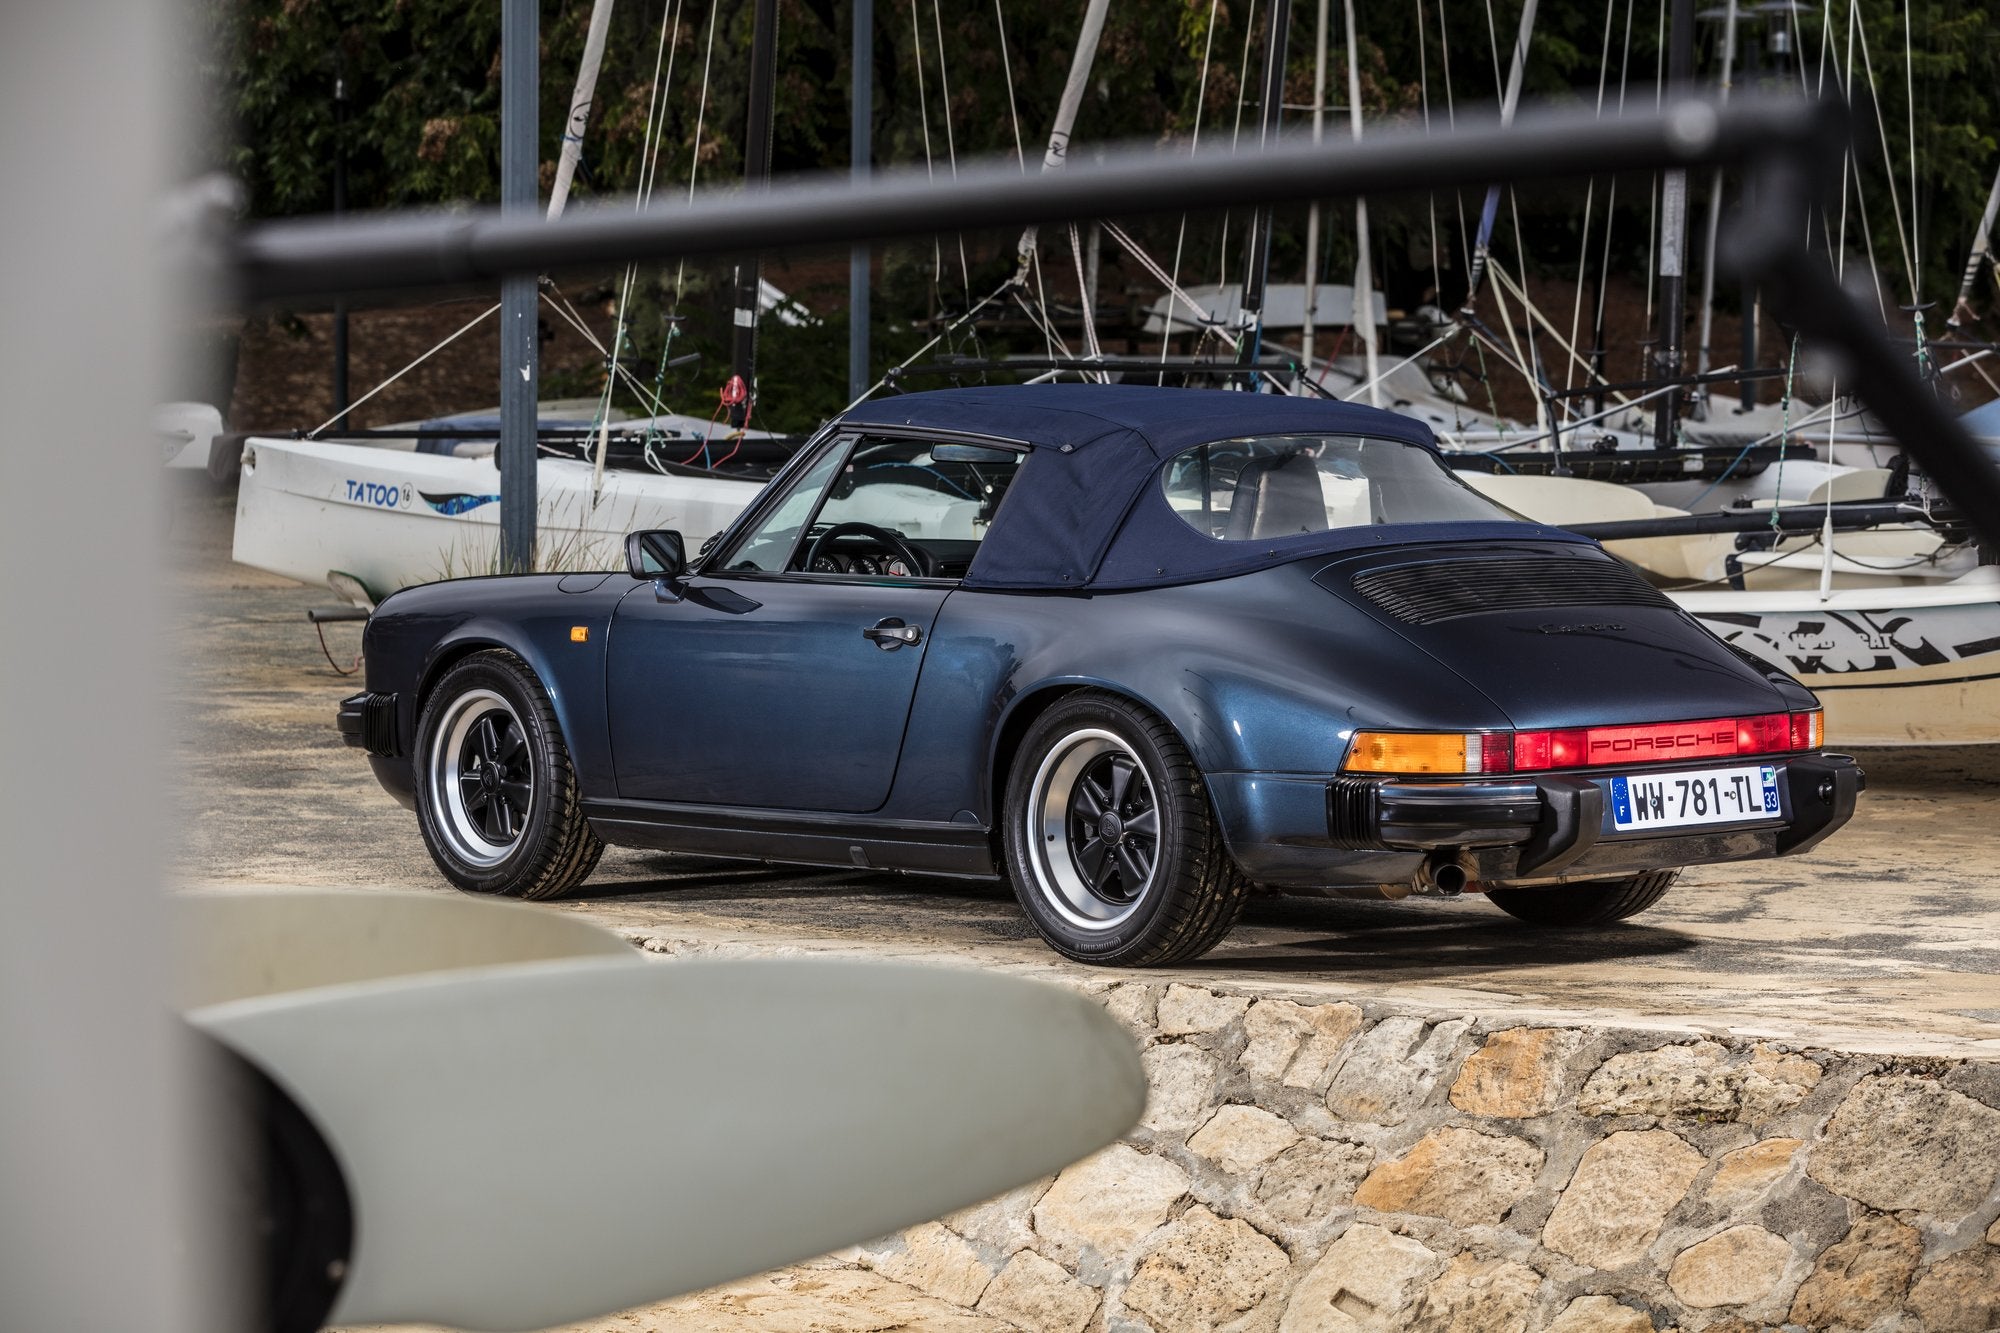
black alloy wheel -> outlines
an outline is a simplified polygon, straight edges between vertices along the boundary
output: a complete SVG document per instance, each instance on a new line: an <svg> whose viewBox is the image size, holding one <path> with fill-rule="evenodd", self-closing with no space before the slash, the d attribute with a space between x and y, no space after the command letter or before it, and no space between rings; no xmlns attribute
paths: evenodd
<svg viewBox="0 0 2000 1333"><path fill-rule="evenodd" d="M1074 781L1063 814L1071 864L1079 871L1083 886L1095 900L1116 909L1135 904L1154 874L1158 850L1159 816L1153 790L1135 756L1114 741L1092 752Z"/></svg>
<svg viewBox="0 0 2000 1333"><path fill-rule="evenodd" d="M454 706L457 723L446 720L452 736L444 744L453 753L442 756L452 773L456 789L447 794L454 820L484 846L510 849L525 829L533 795L533 774L524 730L509 706L490 692L480 691L459 697Z"/></svg>
<svg viewBox="0 0 2000 1333"><path fill-rule="evenodd" d="M1008 868L1017 896L1040 934L1059 952L1078 961L1125 967L1185 962L1212 948L1236 922L1247 885L1230 859L1195 763L1169 725L1126 698L1089 689L1065 697L1034 722L1014 759L1005 799L1003 840Z"/></svg>
<svg viewBox="0 0 2000 1333"><path fill-rule="evenodd" d="M466 891L539 899L557 897L579 885L598 861L603 846L584 818L574 772L548 696L525 663L511 653L493 650L474 654L451 668L429 693L421 713L415 754L419 824L434 861L447 878Z"/></svg>

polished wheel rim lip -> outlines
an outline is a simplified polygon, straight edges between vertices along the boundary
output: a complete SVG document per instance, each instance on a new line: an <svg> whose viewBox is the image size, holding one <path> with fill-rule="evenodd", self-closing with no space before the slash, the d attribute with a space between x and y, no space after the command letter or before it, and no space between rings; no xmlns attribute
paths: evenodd
<svg viewBox="0 0 2000 1333"><path fill-rule="evenodd" d="M428 766L430 794L438 831L455 856L482 869L498 865L516 851L525 832L534 796L533 766L525 728L515 707L496 691L475 688L455 697L434 729Z"/></svg>
<svg viewBox="0 0 2000 1333"><path fill-rule="evenodd" d="M1045 756L1036 772L1022 817L1033 885L1044 903L1069 925L1084 932L1103 933L1121 926L1137 912L1158 873L1158 801L1144 764L1129 743L1112 731L1093 728L1070 733Z"/></svg>

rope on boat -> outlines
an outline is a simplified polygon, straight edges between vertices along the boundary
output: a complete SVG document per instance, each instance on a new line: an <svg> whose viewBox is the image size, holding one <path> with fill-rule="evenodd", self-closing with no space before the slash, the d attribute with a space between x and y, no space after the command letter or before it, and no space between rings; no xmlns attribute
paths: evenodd
<svg viewBox="0 0 2000 1333"><path fill-rule="evenodd" d="M450 345L500 310L501 306L497 303L492 306L390 376L343 410L306 433L305 439L315 439L329 427L349 415L352 411L376 396L446 347Z"/></svg>

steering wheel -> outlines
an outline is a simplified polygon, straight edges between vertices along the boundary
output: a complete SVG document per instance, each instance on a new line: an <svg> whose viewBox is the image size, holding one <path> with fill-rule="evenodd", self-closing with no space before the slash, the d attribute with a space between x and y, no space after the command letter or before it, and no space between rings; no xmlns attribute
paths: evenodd
<svg viewBox="0 0 2000 1333"><path fill-rule="evenodd" d="M934 564L929 554L911 543L898 532L871 524L859 522L843 522L831 526L813 538L803 557L803 566L806 571L812 570L824 549L837 539L847 536L865 536L894 553L916 577L934 577Z"/></svg>

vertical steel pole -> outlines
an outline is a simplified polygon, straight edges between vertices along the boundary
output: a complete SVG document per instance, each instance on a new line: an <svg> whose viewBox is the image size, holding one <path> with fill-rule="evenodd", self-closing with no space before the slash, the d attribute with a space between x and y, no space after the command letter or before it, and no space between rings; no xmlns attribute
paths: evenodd
<svg viewBox="0 0 2000 1333"><path fill-rule="evenodd" d="M777 0L755 0L748 116L745 144L745 189L753 192L768 185L771 167L778 11ZM761 284L758 256L752 253L735 266L734 346L733 351L734 376L739 380L744 394L730 406L730 424L741 427L750 419L756 392L756 339Z"/></svg>
<svg viewBox="0 0 2000 1333"><path fill-rule="evenodd" d="M344 295L334 301L332 339L333 365L333 391L336 432L347 428L346 412L350 402L349 377L349 324L347 303ZM343 71L337 65L334 83L334 152L332 209L336 218L344 213L347 205L346 82Z"/></svg>
<svg viewBox="0 0 2000 1333"><path fill-rule="evenodd" d="M498 454L501 488L501 568L514 573L532 569L536 537L538 392L537 283L533 275L506 279L502 286L500 397L502 423ZM529 213L538 209L538 39L538 0L502 0L501 204L504 212Z"/></svg>
<svg viewBox="0 0 2000 1333"><path fill-rule="evenodd" d="M1687 173L1683 170L1664 172L1660 251L1661 298L1655 371L1661 380L1677 379L1682 373L1685 312L1685 253L1687 234ZM1679 91L1691 81L1694 28L1693 0L1672 0L1668 56L1668 90ZM1681 390L1672 389L1660 396L1655 423L1655 446L1662 449L1674 446L1682 399Z"/></svg>
<svg viewBox="0 0 2000 1333"><path fill-rule="evenodd" d="M851 175L858 186L870 175L872 154L873 46L873 0L854 0L851 73ZM849 400L858 400L873 384L870 373L871 249L865 242L851 249L850 270Z"/></svg>

